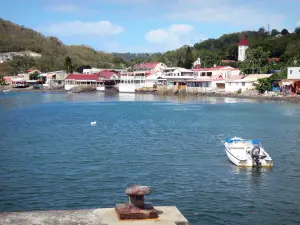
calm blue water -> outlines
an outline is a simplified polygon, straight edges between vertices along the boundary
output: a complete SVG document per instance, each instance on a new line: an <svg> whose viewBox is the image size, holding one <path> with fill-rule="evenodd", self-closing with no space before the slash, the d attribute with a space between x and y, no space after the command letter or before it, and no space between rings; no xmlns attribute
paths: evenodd
<svg viewBox="0 0 300 225"><path fill-rule="evenodd" d="M100 93L71 95L58 93L9 93L0 97L0 211L10 211L114 207L115 203L127 201L124 190L128 183L138 183L151 186L154 192L146 199L156 205L176 205L192 224L294 224L300 221L300 104L264 102L218 98L196 98L156 97L149 95L140 95L122 94L115 96L106 96ZM260 139L275 161L275 166L272 170L242 169L237 168L229 162L218 139L218 134L227 137L237 136ZM91 127L90 121L97 121L97 126Z"/></svg>

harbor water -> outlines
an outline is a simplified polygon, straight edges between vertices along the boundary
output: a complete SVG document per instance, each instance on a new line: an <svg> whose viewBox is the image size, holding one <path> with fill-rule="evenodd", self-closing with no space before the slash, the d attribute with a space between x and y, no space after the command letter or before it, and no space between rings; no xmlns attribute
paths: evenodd
<svg viewBox="0 0 300 225"><path fill-rule="evenodd" d="M63 209L80 209L114 207L116 203L129 201L124 192L127 184L136 183L152 187L153 193L145 199L157 206L175 205L192 224L245 224L293 224L300 223L300 104L224 98L202 97L167 97L148 95L123 94L108 96L102 93L75 94L57 93L16 93L0 94L0 212ZM218 137L229 138L235 136L260 140L267 151L274 160L274 169L238 168L230 163L220 142ZM96 126L91 126L91 121L97 121Z"/></svg>

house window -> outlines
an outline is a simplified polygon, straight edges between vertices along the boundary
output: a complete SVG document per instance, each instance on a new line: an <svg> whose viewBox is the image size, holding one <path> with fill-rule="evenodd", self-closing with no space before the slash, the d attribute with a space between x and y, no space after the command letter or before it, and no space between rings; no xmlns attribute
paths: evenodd
<svg viewBox="0 0 300 225"><path fill-rule="evenodd" d="M290 70L290 74L292 74L292 70Z"/></svg>
<svg viewBox="0 0 300 225"><path fill-rule="evenodd" d="M212 72L207 72L207 76L212 76Z"/></svg>
<svg viewBox="0 0 300 225"><path fill-rule="evenodd" d="M242 82L242 86L245 86L245 82Z"/></svg>
<svg viewBox="0 0 300 225"><path fill-rule="evenodd" d="M205 76L205 72L203 72L202 71L201 76Z"/></svg>

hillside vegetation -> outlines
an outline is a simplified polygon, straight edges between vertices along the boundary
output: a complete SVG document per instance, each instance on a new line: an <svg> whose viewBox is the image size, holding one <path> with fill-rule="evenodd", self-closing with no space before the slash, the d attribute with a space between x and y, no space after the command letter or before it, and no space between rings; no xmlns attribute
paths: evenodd
<svg viewBox="0 0 300 225"><path fill-rule="evenodd" d="M203 67L210 67L214 65L222 65L226 64L221 60L233 60L237 61L238 53L238 42L244 37L246 37L249 43L249 49L247 52L248 58L243 62L229 63L229 65L241 68L246 74L251 73L263 73L272 70L282 69L282 72L285 73L288 66L300 66L300 29L298 26L293 33L289 33L285 28L281 31L274 29L269 33L262 28L257 31L246 31L235 33L222 35L220 38L214 39L209 39L202 42L196 43L193 47L185 46L175 50L162 53L153 54L152 56L147 59L134 59L138 61L160 61L165 63L170 66L174 66L187 65L187 67L192 67L191 63L185 63L187 57L191 57L193 62L200 57ZM267 58L280 58L279 63L272 60L268 61ZM191 53L187 52L191 50Z"/></svg>
<svg viewBox="0 0 300 225"><path fill-rule="evenodd" d="M42 70L42 71L63 69L65 60L68 55L72 59L73 67L76 68L82 65L89 65L95 67L124 67L124 62L117 57L110 54L95 50L90 47L81 45L82 46L75 46L73 45L69 46L65 45L56 37L47 37L31 29L18 25L6 20L0 19L0 53L7 52L32 51L42 54L41 59L29 60L32 63L27 66L32 66ZM0 64L0 72L5 73L14 73L21 72L18 68L14 68L14 64L10 62L7 62Z"/></svg>

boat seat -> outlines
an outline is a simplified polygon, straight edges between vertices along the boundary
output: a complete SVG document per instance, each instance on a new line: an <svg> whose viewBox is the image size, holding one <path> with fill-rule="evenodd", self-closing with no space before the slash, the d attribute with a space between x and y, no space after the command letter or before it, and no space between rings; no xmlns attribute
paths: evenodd
<svg viewBox="0 0 300 225"><path fill-rule="evenodd" d="M234 147L230 146L230 149L244 149L244 147L240 146Z"/></svg>
<svg viewBox="0 0 300 225"><path fill-rule="evenodd" d="M227 146L234 149L235 148L243 148L244 149L245 148L245 144L241 143L232 143Z"/></svg>

